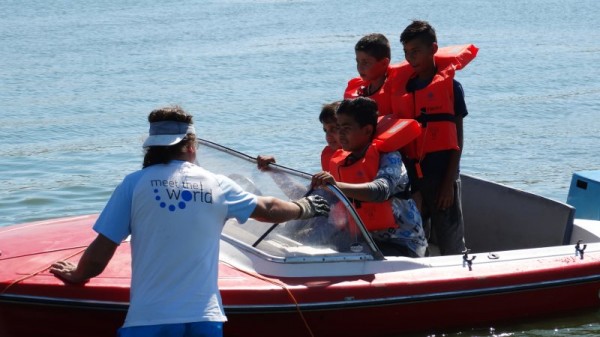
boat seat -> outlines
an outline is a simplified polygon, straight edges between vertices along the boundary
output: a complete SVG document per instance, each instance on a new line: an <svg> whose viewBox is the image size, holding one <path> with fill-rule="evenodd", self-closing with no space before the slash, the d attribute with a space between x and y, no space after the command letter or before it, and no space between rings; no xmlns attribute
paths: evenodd
<svg viewBox="0 0 600 337"><path fill-rule="evenodd" d="M465 237L466 245L473 252L484 252L531 248L569 244L572 229L575 210L572 206L537 195L468 175L461 174L463 213L465 225Z"/></svg>

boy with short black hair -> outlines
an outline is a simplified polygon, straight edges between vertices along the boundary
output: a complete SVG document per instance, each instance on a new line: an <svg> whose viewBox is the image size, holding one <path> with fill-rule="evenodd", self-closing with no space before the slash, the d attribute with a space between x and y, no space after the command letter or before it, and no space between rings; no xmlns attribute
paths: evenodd
<svg viewBox="0 0 600 337"><path fill-rule="evenodd" d="M424 129L420 137L402 150L411 181L411 188L425 222L431 219L431 233L426 226L428 236L439 246L441 255L458 254L465 250L463 218L462 214L459 171L459 165L463 144L463 119L468 113L466 107L462 86L454 78L455 67L451 66L437 68L434 57L438 49L436 33L433 27L426 21L414 21L401 33L400 40L403 45L405 57L414 72L405 78L392 78L392 108L396 117L417 119Z"/></svg>
<svg viewBox="0 0 600 337"><path fill-rule="evenodd" d="M339 129L339 141L342 148L336 151L331 159L329 172L324 171L313 175L312 186L324 186L328 183L336 186L347 196L352 199L357 211L379 247L385 255L420 257L424 255L427 246L419 212L414 201L404 195L409 183L400 153L396 151L387 153L379 152L373 141L376 131L378 115L376 102L369 98L359 97L355 99L342 101L336 112Z"/></svg>
<svg viewBox="0 0 600 337"><path fill-rule="evenodd" d="M384 115L391 114L391 110L389 92L386 83L391 57L391 48L388 40L383 34L373 33L364 36L355 44L355 50L357 69L360 76L350 80L344 93L344 98L349 99L359 97L368 97L376 101L380 115Z"/></svg>
<svg viewBox="0 0 600 337"><path fill-rule="evenodd" d="M341 102L342 101L335 101L335 102L324 104L320 113L319 120L323 126L323 130L325 133L325 138L327 145L323 149L321 155L321 164L322 170L327 171L329 170L329 162L334 152L340 148L340 145L338 139L338 127L335 113Z"/></svg>

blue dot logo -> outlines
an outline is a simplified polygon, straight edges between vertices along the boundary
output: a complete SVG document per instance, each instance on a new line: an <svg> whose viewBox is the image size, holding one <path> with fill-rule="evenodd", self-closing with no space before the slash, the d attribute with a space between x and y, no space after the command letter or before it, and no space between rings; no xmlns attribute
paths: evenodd
<svg viewBox="0 0 600 337"><path fill-rule="evenodd" d="M181 194L182 199L187 202L191 201L193 196L191 192L187 190L184 190Z"/></svg>
<svg viewBox="0 0 600 337"><path fill-rule="evenodd" d="M167 196L163 199L159 192L159 189L155 188L153 191L155 195L154 198L159 204L160 208L167 208L169 211L174 212L178 209L183 210L187 207L187 203L192 201L194 197L193 192L188 190L183 190L180 192L176 190L166 190ZM166 204L169 200L175 203L172 204Z"/></svg>

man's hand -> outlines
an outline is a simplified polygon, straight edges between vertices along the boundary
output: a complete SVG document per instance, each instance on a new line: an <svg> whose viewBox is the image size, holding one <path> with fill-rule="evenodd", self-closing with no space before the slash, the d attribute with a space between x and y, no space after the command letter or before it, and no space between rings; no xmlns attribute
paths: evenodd
<svg viewBox="0 0 600 337"><path fill-rule="evenodd" d="M292 202L299 206L301 211L297 219L308 219L317 216L327 216L330 210L329 204L325 199L320 196L313 195L296 200Z"/></svg>
<svg viewBox="0 0 600 337"><path fill-rule="evenodd" d="M77 284L78 283L83 283L88 281L88 279L83 279L76 273L77 267L76 265L70 262L66 261L58 261L52 264L49 271L56 276L61 279L69 283Z"/></svg>

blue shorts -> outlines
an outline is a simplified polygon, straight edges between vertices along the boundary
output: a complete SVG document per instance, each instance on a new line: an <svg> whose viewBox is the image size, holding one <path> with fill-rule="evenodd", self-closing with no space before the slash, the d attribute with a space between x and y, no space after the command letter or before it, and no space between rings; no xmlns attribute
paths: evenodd
<svg viewBox="0 0 600 337"><path fill-rule="evenodd" d="M120 328L118 331L118 337L223 337L223 322L195 322L191 323L169 324L138 326Z"/></svg>

